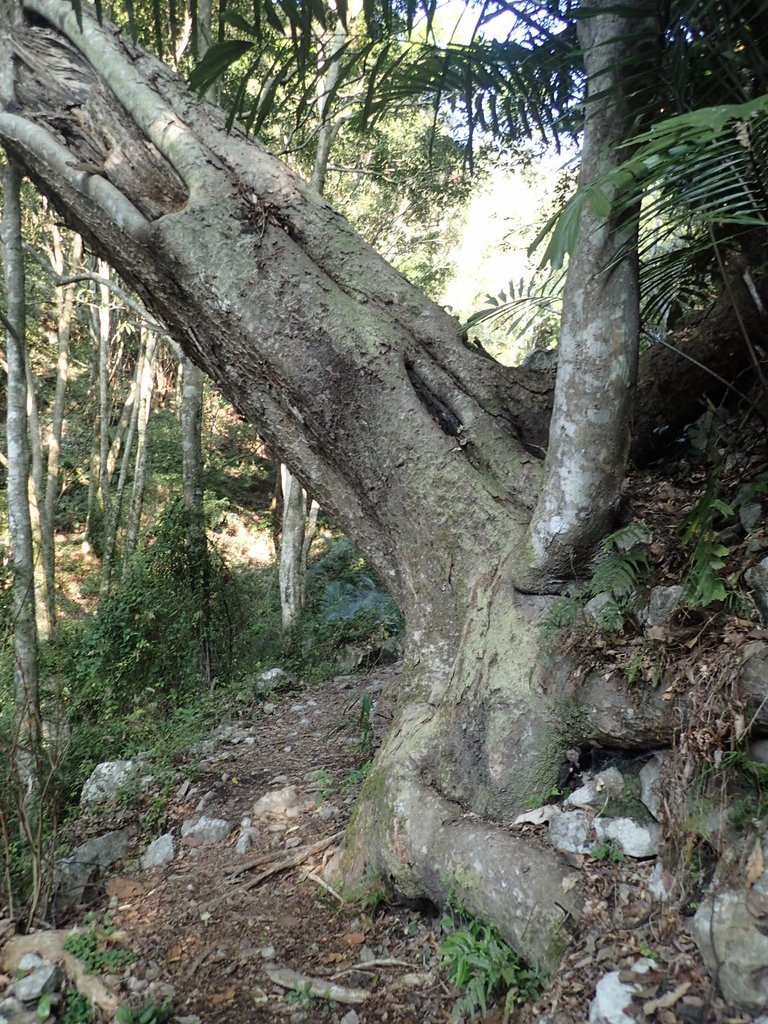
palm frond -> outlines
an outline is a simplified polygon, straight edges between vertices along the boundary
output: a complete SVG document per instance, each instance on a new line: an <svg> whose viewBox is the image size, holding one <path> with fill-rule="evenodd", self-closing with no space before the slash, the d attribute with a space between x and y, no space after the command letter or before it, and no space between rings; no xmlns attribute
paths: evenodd
<svg viewBox="0 0 768 1024"><path fill-rule="evenodd" d="M627 143L627 150L633 153L623 164L577 192L559 213L553 216L533 243L532 250L549 238L541 263L559 267L577 240L582 209L588 202L600 217L619 216L644 195L651 195L651 202L646 211L649 216L665 217L685 211L690 218L701 225L727 225L743 227L768 226L768 165L765 159L768 148L768 94L745 103L709 107L667 119Z"/></svg>

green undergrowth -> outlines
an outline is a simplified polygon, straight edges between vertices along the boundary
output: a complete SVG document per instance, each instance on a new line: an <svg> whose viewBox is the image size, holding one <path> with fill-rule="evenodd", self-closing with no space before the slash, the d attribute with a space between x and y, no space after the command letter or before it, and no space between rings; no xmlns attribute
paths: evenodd
<svg viewBox="0 0 768 1024"><path fill-rule="evenodd" d="M290 633L282 631L276 567L232 568L212 543L204 575L190 557L188 519L181 503L173 500L157 518L146 540L92 616L60 624L57 641L40 647L40 696L45 735L38 755L44 785L33 801L23 799L23 783L14 774L15 727L13 658L9 635L0 644L0 824L7 839L2 848L5 865L0 886L17 909L28 902L29 891L63 822L76 813L81 786L97 763L148 753L156 776L165 770L172 779L175 758L225 720L258 717L261 703L274 698L281 686L319 685L339 672L339 654L351 644L374 664L383 643L394 641L402 628L398 610L358 552L344 539L324 539L308 573L306 610ZM369 758L373 740L370 697L363 693L348 710L349 725L359 737L360 752ZM277 665L288 672L283 682L262 684L260 673ZM161 824L165 805L160 801L145 811ZM212 668L207 679L201 671L203 649ZM201 612L201 586L205 586L207 617ZM207 509L211 518L222 511L214 501ZM9 593L0 580L0 607ZM27 839L20 811L29 816ZM0 550L0 575L6 562Z"/></svg>
<svg viewBox="0 0 768 1024"><path fill-rule="evenodd" d="M449 904L442 921L444 935L439 954L452 984L461 994L452 1011L452 1021L462 1021L479 1012L484 1018L488 1013L489 1007L501 1000L507 1016L516 1005L523 1004L540 993L545 980L541 972L526 966L493 925L482 922L462 909L453 907Z"/></svg>

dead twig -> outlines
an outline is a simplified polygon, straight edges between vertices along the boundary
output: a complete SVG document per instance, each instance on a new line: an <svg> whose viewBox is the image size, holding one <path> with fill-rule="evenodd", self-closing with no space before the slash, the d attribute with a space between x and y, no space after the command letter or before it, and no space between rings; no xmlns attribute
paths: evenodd
<svg viewBox="0 0 768 1024"><path fill-rule="evenodd" d="M205 909L208 910L234 895L246 892L255 887L271 876L299 865L312 855L325 849L340 839L343 833L339 832L307 846L301 847L290 856L273 862L256 876L245 883L207 903Z"/></svg>
<svg viewBox="0 0 768 1024"><path fill-rule="evenodd" d="M230 868L225 869L224 873L231 876L229 880L232 883L236 877L246 872L270 863L274 861L274 853L267 853L248 861ZM318 852L326 848L342 836L343 832L340 831L308 847L302 847L297 850L296 854L306 853L307 856L314 852Z"/></svg>
<svg viewBox="0 0 768 1024"><path fill-rule="evenodd" d="M350 967L341 970L331 975L332 979L337 979L352 973L358 973L382 967L402 967L414 970L412 965L404 961L394 958L381 958L372 960L365 962L360 962Z"/></svg>
<svg viewBox="0 0 768 1024"><path fill-rule="evenodd" d="M340 893L327 883L320 877L314 873L309 871L302 872L302 877L313 881L324 889L337 900L342 904L345 902L344 898Z"/></svg>

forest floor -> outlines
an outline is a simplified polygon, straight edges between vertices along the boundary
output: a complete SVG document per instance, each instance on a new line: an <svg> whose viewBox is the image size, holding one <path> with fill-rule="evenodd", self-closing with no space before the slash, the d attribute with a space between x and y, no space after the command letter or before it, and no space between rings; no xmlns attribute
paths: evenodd
<svg viewBox="0 0 768 1024"><path fill-rule="evenodd" d="M440 960L441 915L435 908L398 906L386 901L376 878L343 899L323 882L322 869L335 852L361 783L360 697L365 687L378 697L382 683L393 682L397 667L359 677L338 678L322 686L280 694L229 724L223 724L198 750L175 757L172 770L111 810L96 808L82 813L73 827L73 844L115 828L128 828L133 839L132 858L103 880L91 906L91 921L109 919L118 930L108 941L134 953L137 958L120 973L103 978L119 998L140 1009L172 996L173 1019L189 1024L274 1021L347 1024L430 1024L449 1020L458 997ZM597 981L609 971L626 969L642 955L654 961L637 1004L637 1019L668 1024L747 1024L749 1015L729 1014L701 962L679 911L654 900L648 890L651 862L611 863L577 856L587 902L560 970L538 1003L520 1006L505 1018L501 1004L490 1009L488 1021L520 1024L545 1019L551 1024L586 1023ZM181 824L197 815L203 799L205 815L234 823L230 837L210 845L177 845ZM357 992L360 1003L348 1004L311 994L305 983L293 990L274 983L276 966ZM176 859L160 869L140 870L139 859L148 842L164 831L177 837ZM288 785L296 786L290 812L254 816L255 801ZM235 850L243 818L251 818L253 843L245 854ZM538 829L527 824L532 843L547 841ZM82 915L62 924L84 924Z"/></svg>

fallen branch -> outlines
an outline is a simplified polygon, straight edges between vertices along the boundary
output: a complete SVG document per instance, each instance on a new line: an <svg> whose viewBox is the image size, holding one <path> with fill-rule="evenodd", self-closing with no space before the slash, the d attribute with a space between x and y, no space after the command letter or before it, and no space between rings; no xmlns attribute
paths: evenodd
<svg viewBox="0 0 768 1024"><path fill-rule="evenodd" d="M287 968L283 968L273 965L268 965L263 969L272 982L283 988L292 989L313 996L330 999L340 1003L358 1005L366 1001L369 995L367 990L355 988L349 988L324 980L305 975Z"/></svg>
<svg viewBox="0 0 768 1024"><path fill-rule="evenodd" d="M204 909L208 910L231 897L248 891L273 875L283 871L297 866L314 854L320 852L339 840L343 833L339 832L331 836L304 847L299 848L291 856L275 861L256 876L245 883L207 903Z"/></svg>
<svg viewBox="0 0 768 1024"><path fill-rule="evenodd" d="M226 869L224 873L231 876L230 883L239 875L274 861L273 853L267 853L242 864ZM307 847L301 847L295 851L295 855L308 856L315 852L319 852L342 837L343 832L339 831L331 836L317 842Z"/></svg>
<svg viewBox="0 0 768 1024"><path fill-rule="evenodd" d="M380 958L364 962L360 962L350 967L341 970L333 974L331 978L336 979L351 973L357 973L381 967L401 967L413 969L413 965L401 960L394 958Z"/></svg>

